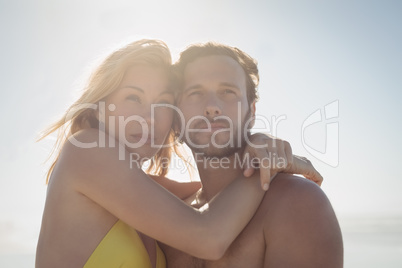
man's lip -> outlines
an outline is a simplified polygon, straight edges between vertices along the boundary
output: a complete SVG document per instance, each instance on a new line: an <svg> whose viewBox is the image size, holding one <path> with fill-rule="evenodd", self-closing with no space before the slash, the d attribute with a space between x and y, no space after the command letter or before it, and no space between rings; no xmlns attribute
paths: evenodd
<svg viewBox="0 0 402 268"><path fill-rule="evenodd" d="M212 123L208 124L203 124L197 127L199 129L204 129L202 130L208 129L206 130L210 129L212 130L225 129L230 128L225 124L219 123Z"/></svg>

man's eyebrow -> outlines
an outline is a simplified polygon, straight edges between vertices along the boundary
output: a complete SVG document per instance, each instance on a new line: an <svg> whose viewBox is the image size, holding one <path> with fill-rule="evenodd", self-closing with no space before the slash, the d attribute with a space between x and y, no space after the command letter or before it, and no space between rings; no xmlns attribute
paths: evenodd
<svg viewBox="0 0 402 268"><path fill-rule="evenodd" d="M220 86L224 86L233 88L240 91L239 87L234 84L226 82L223 82L218 85ZM197 85L193 85L184 89L183 92L184 93L191 90L196 89L200 89L203 87L199 84L195 84Z"/></svg>
<svg viewBox="0 0 402 268"><path fill-rule="evenodd" d="M198 84L194 85L193 85L184 89L183 92L184 93L194 89L198 89L202 88L202 86Z"/></svg>
<svg viewBox="0 0 402 268"><path fill-rule="evenodd" d="M225 86L237 89L237 90L241 90L234 84L225 82L223 82L219 84L221 85L219 86Z"/></svg>

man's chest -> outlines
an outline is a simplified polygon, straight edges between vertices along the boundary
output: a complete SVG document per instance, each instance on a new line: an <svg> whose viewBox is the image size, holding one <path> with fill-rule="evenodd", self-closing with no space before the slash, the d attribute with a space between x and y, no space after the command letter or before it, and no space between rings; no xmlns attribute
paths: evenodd
<svg viewBox="0 0 402 268"><path fill-rule="evenodd" d="M166 256L168 268L243 268L245 267L252 268L259 268L263 266L265 250L265 243L263 234L261 228L256 228L252 221L248 225L232 244L220 260L210 261L199 259L165 245L162 246Z"/></svg>

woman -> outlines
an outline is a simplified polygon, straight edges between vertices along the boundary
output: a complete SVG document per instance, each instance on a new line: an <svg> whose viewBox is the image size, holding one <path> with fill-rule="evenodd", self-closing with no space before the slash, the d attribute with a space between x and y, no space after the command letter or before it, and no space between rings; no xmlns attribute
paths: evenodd
<svg viewBox="0 0 402 268"><path fill-rule="evenodd" d="M174 80L170 71L171 61L170 53L164 42L153 40L142 40L132 43L114 52L104 60L92 75L82 95L70 108L63 117L43 134L42 138L58 130L59 153L48 174L48 189L41 230L37 248L36 267L165 267L164 257L153 238L194 256L205 259L219 259L256 211L264 193L259 186L259 180L238 178L227 189L217 196L208 209L198 211L188 206L155 182L140 169L142 161L152 157L151 166L160 177L166 174L171 150L167 145L173 141L173 110L159 105L156 109L153 104L174 104Z"/></svg>

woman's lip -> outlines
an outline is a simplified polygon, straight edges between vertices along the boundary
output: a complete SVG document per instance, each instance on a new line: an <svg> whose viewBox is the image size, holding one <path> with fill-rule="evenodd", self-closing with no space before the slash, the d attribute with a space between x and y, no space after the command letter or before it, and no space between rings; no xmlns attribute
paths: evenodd
<svg viewBox="0 0 402 268"><path fill-rule="evenodd" d="M140 134L134 134L130 136L133 137L136 142L137 143L150 144L152 140L152 137L150 135L146 135L145 138L142 133Z"/></svg>

